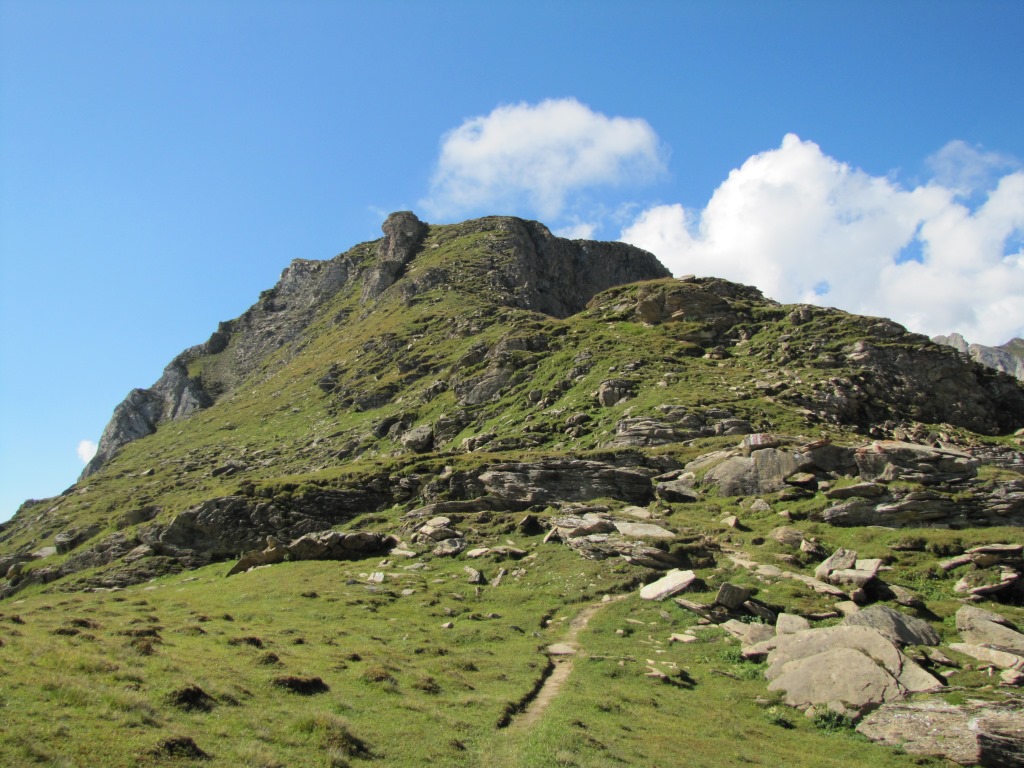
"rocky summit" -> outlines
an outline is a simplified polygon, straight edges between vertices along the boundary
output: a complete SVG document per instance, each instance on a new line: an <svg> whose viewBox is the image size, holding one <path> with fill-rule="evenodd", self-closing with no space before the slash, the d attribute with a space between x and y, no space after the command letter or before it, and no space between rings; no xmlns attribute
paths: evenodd
<svg viewBox="0 0 1024 768"><path fill-rule="evenodd" d="M401 211L386 218L382 237L324 261L295 260L251 308L172 360L152 386L132 390L116 409L79 481L59 497L27 501L0 530L0 702L6 714L0 757L3 765L359 765L702 765L1019 765L1024 755L1024 388L1011 369L947 338L938 344L893 322L810 305L783 305L748 287L712 277L672 277L653 255L625 244L559 239L540 223L502 216L435 226Z"/></svg>

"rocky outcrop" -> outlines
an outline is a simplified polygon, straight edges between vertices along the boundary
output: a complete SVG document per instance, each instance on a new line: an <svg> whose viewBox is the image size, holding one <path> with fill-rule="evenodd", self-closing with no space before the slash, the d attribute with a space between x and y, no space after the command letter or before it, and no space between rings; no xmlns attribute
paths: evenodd
<svg viewBox="0 0 1024 768"><path fill-rule="evenodd" d="M1024 339L1016 338L1001 346L993 347L977 344L969 344L960 333L954 333L947 336L936 336L932 338L935 343L950 346L976 362L999 371L1004 372L1024 382Z"/></svg>
<svg viewBox="0 0 1024 768"><path fill-rule="evenodd" d="M802 709L823 707L855 718L888 702L902 699L908 694L941 690L942 684L904 654L878 630L864 626L838 626L779 635L772 641L774 648L768 655L768 666L764 674L770 681L769 690L783 691L786 703Z"/></svg>
<svg viewBox="0 0 1024 768"><path fill-rule="evenodd" d="M988 766L992 768L1016 768L1024 763L1024 707L1019 701L1002 703L981 701L972 701L962 705L955 705L936 699L922 701L889 703L870 714L856 727L858 732L871 740L917 755L925 755L948 759L965 766Z"/></svg>
<svg viewBox="0 0 1024 768"><path fill-rule="evenodd" d="M427 225L420 221L412 212L406 211L390 214L382 226L384 237L377 246L376 259L363 278L362 299L364 303L378 297L397 280L407 263L413 259L428 229Z"/></svg>
<svg viewBox="0 0 1024 768"><path fill-rule="evenodd" d="M495 465L478 477L488 494L502 500L516 501L531 504L586 500L604 497L618 499L633 504L646 504L653 499L654 493L650 478L653 473L634 468L624 468L603 462L571 459L551 459L529 463L508 463Z"/></svg>

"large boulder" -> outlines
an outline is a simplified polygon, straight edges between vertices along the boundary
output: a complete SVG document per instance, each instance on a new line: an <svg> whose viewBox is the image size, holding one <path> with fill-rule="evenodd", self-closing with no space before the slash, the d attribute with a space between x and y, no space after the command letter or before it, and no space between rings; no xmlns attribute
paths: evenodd
<svg viewBox="0 0 1024 768"><path fill-rule="evenodd" d="M636 469L620 467L606 462L561 458L535 462L496 464L478 477L487 493L501 500L530 504L569 501L584 501L596 498L608 497L643 506L654 499L654 491L648 474Z"/></svg>
<svg viewBox="0 0 1024 768"><path fill-rule="evenodd" d="M824 706L850 716L856 717L889 701L897 700L910 693L935 691L942 688L942 684L905 655L879 631L869 626L839 626L778 635L771 641L775 648L768 654L765 675L770 681L769 689L784 691L786 703L801 708Z"/></svg>
<svg viewBox="0 0 1024 768"><path fill-rule="evenodd" d="M914 754L935 756L968 766L979 765L994 768L1016 768L1024 763L1024 707L1019 701L1002 703L975 701L956 706L940 700L888 703L866 716L856 730L871 740Z"/></svg>
<svg viewBox="0 0 1024 768"><path fill-rule="evenodd" d="M705 485L716 485L723 496L734 496L764 494L779 491L786 487L785 480L792 475L813 469L814 465L808 454L798 451L775 448L767 448L753 452L749 457L737 456L729 458L706 472L703 481Z"/></svg>
<svg viewBox="0 0 1024 768"><path fill-rule="evenodd" d="M848 626L867 626L878 630L892 642L899 645L937 645L942 641L939 633L926 621L906 614L881 604L875 604L845 618L842 623Z"/></svg>

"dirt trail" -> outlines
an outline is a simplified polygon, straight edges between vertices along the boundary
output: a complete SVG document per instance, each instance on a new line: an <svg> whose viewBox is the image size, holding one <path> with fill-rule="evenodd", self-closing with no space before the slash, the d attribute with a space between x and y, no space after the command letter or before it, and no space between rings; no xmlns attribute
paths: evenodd
<svg viewBox="0 0 1024 768"><path fill-rule="evenodd" d="M535 695L528 702L522 711L514 717L509 724L509 728L525 728L535 724L560 691L573 669L573 661L579 650L576 640L580 631L586 627L590 620L598 611L625 596L615 596L611 601L594 603L585 606L569 623L566 633L560 641L548 646L546 652L552 664L548 675Z"/></svg>

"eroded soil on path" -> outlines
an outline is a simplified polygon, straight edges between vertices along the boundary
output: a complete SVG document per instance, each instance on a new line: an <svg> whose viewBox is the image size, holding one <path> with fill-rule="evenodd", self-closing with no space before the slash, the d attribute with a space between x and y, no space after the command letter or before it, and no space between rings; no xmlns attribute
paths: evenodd
<svg viewBox="0 0 1024 768"><path fill-rule="evenodd" d="M575 656L579 653L579 647L576 641L580 631L584 629L595 614L602 609L624 596L616 596L609 600L587 605L569 622L566 633L559 642L549 645L546 650L551 663L546 677L534 695L528 698L523 709L507 724L513 728L526 728L535 724L560 691L571 673Z"/></svg>

